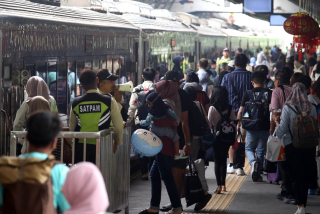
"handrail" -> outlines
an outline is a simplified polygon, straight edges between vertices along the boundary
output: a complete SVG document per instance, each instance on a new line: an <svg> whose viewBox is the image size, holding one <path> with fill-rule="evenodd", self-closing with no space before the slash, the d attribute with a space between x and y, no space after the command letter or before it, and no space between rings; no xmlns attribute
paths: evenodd
<svg viewBox="0 0 320 214"><path fill-rule="evenodd" d="M67 138L92 138L97 139L101 137L103 137L113 132L113 128L105 130L104 130L97 132L80 132L62 131L58 133L57 138L62 138L60 137ZM12 131L10 132L18 137L25 137L27 133L27 131Z"/></svg>

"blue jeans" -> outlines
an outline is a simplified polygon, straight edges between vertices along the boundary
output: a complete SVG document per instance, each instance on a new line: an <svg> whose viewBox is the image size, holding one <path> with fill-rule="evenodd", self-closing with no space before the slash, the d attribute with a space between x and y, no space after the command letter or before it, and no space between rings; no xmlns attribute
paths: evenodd
<svg viewBox="0 0 320 214"><path fill-rule="evenodd" d="M155 158L150 173L152 191L152 195L151 199L150 208L154 210L159 210L159 208L161 200L161 181L162 179L165 185L173 208L171 209L174 211L178 211L182 210L180 198L174 179L172 171L172 165L171 163L173 159L173 158L160 153L155 156Z"/></svg>
<svg viewBox="0 0 320 214"><path fill-rule="evenodd" d="M246 151L249 162L251 164L255 161L257 161L259 165L258 168L258 172L259 176L262 173L264 156L265 155L267 142L269 135L269 131L247 131L246 142ZM255 155L256 152L256 157Z"/></svg>

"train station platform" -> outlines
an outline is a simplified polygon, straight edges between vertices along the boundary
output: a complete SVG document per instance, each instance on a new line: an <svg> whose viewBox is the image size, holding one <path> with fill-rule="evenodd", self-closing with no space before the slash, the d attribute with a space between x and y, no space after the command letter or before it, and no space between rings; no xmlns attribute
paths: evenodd
<svg viewBox="0 0 320 214"><path fill-rule="evenodd" d="M210 163L210 164L206 171L206 177L208 181L209 189L209 193L214 196L212 198L205 208L198 213L219 213L242 214L293 214L297 211L297 206L284 204L281 200L276 199L275 195L280 192L280 185L270 184L266 175L263 175L264 182L252 182L250 174L250 167L247 161L244 170L246 174L245 176L227 175L226 185L227 189L227 193L218 195L213 193L216 187L216 181L214 171L214 163ZM151 196L151 181L143 181L136 177L131 183L129 213L134 214L138 213L149 205ZM320 195L308 196L308 202L306 211L310 214L316 214L320 213ZM164 184L162 190L161 206L170 203ZM194 206L186 207L185 199L181 199L184 210L183 213L197 213L193 210Z"/></svg>

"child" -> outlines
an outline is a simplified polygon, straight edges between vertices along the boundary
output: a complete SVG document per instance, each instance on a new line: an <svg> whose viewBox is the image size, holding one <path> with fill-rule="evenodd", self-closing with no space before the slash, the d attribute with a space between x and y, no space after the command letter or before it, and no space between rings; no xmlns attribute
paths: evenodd
<svg viewBox="0 0 320 214"><path fill-rule="evenodd" d="M148 112L149 112L147 117L146 120L141 120L140 122L141 126L146 127L150 125L151 131L155 134L160 137L165 136L170 138L175 144L175 160L188 158L182 154L184 153L179 154L179 135L173 130L169 127L158 127L150 123L154 120L162 119L167 117L168 115L172 117L173 117L176 122L175 124L177 127L178 123L178 118L176 114L165 104L161 98L161 96L155 92L151 92L147 97L146 100L149 108Z"/></svg>

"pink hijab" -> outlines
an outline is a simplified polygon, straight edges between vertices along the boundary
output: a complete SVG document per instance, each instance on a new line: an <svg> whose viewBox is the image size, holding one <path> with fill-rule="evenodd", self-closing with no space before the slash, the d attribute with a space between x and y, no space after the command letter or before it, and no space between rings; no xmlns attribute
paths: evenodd
<svg viewBox="0 0 320 214"><path fill-rule="evenodd" d="M28 95L28 99L30 99L33 97L38 96L42 96L48 101L50 101L49 95L50 93L50 91L45 81L40 77L36 76L32 76L28 81L26 87L26 91Z"/></svg>
<svg viewBox="0 0 320 214"><path fill-rule="evenodd" d="M178 94L177 88L176 84L172 81L168 80L164 80L154 84L154 87L156 91L162 98L163 99L168 99L175 100L177 98Z"/></svg>
<svg viewBox="0 0 320 214"><path fill-rule="evenodd" d="M154 84L154 87L156 91L161 97L166 104L176 113L179 120L180 122L181 116L181 102L180 97L178 92L176 83L170 80L164 80Z"/></svg>
<svg viewBox="0 0 320 214"><path fill-rule="evenodd" d="M67 177L63 187L62 186L62 191L64 195L72 208L64 212L64 214L97 214L106 211L109 205L108 197L104 181L102 176L98 168L93 164L89 162L82 162L71 168L67 175Z"/></svg>

